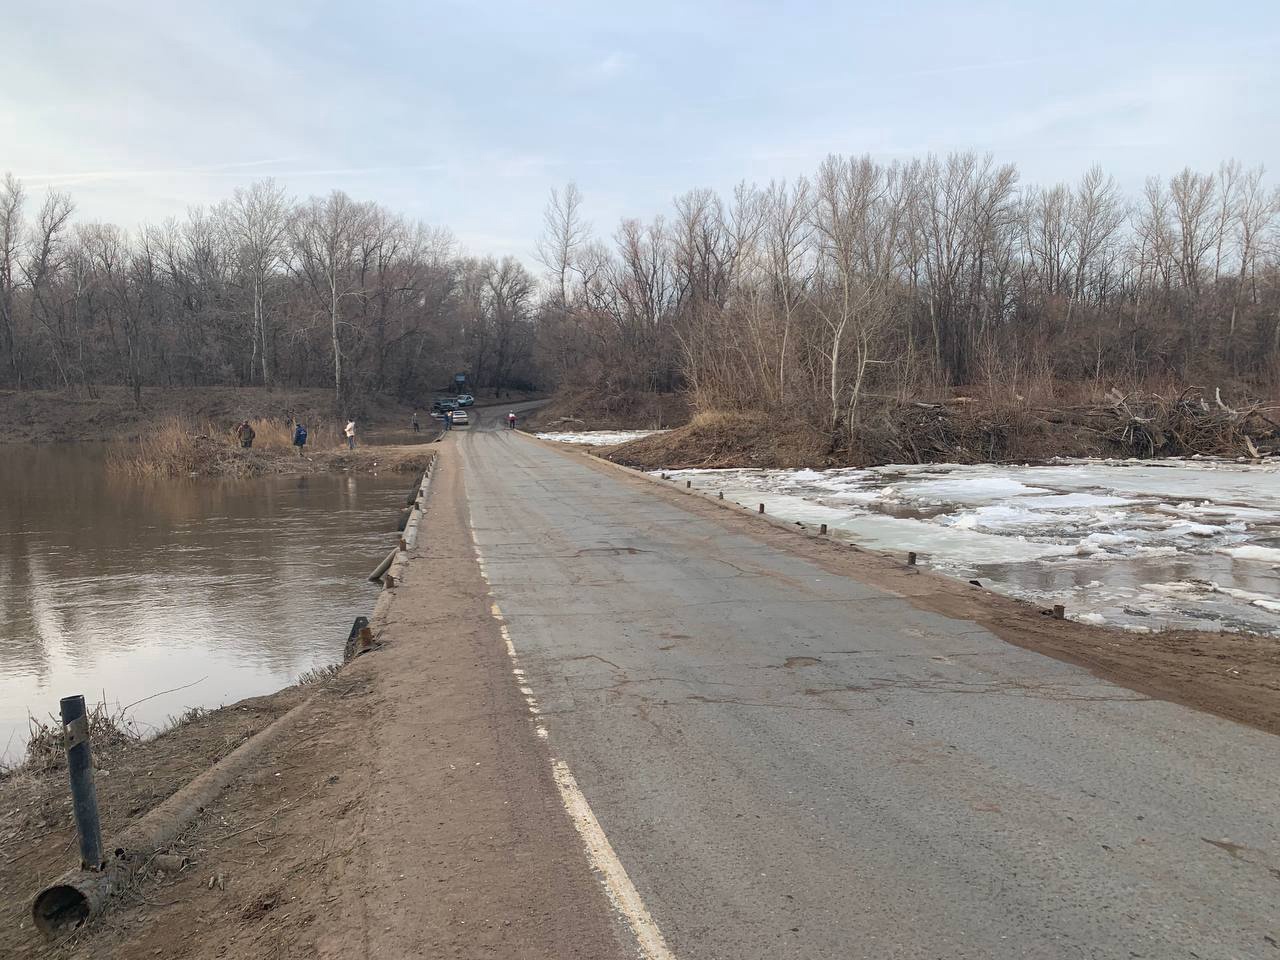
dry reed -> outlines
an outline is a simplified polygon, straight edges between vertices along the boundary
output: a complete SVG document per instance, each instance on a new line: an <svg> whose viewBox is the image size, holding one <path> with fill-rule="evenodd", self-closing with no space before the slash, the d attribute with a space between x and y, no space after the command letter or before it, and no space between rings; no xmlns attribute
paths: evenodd
<svg viewBox="0 0 1280 960"><path fill-rule="evenodd" d="M255 433L252 447L244 450L235 432L239 424L223 425L194 423L174 416L144 434L129 448L116 452L108 458L108 468L113 474L138 479L175 479L193 476L243 477L265 472L269 459L262 454L283 454L293 451L293 427L278 420L257 419L249 422ZM337 448L343 443L342 431L335 422L308 424L307 450L323 450Z"/></svg>

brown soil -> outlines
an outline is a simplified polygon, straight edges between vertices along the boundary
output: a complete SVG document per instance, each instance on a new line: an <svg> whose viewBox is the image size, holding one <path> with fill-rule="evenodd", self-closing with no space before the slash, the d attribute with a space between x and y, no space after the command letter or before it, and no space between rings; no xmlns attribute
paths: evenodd
<svg viewBox="0 0 1280 960"><path fill-rule="evenodd" d="M521 427L532 430L598 430L665 429L682 425L690 420L692 411L684 395L676 393L636 392L611 392L604 390L577 388L558 391L541 407L524 418Z"/></svg>
<svg viewBox="0 0 1280 960"><path fill-rule="evenodd" d="M72 864L74 840L60 777L11 788L0 818L0 956L17 958L213 958L422 957L620 958L625 955L603 894L558 797L545 745L538 741L513 679L471 543L459 470L446 441L427 507L424 531L402 584L395 589L376 649L324 682L216 711L167 738L138 745L100 776L109 835L127 816L141 814L309 692L315 697L299 724L198 818L173 847L196 863L175 876L148 875L107 913L63 944L47 944L22 922L32 892ZM449 590L434 589L428 581L447 565Z"/></svg>
<svg viewBox="0 0 1280 960"><path fill-rule="evenodd" d="M831 454L828 439L805 423L753 414L700 414L689 424L666 433L649 436L613 448L607 455L617 462L643 470L694 468L769 468L833 466L839 461Z"/></svg>
<svg viewBox="0 0 1280 960"><path fill-rule="evenodd" d="M819 537L805 527L759 516L753 511L628 470L588 454L588 462L600 470L623 471L635 484L643 484L669 499L679 498L686 509L811 559L836 574L869 583L909 599L917 606L946 616L974 622L1012 644L1084 667L1100 677L1155 698L1178 703L1280 735L1280 645L1275 638L1241 633L1170 631L1139 634L1052 618L1051 612L930 571L926 567L906 565L904 560L866 551L832 537Z"/></svg>
<svg viewBox="0 0 1280 960"><path fill-rule="evenodd" d="M144 916L145 899L156 899L153 890L165 884L152 880L144 883L92 937L76 937L63 949L52 949L34 933L29 914L31 898L40 887L74 866L77 856L64 763L41 770L21 770L0 779L0 955L9 958L90 955L92 942L128 927L126 918ZM133 818L147 812L303 699L311 688L292 687L271 696L251 699L192 719L155 738L145 741L123 740L106 749L98 741L95 753L95 782L105 838L110 838ZM189 850L190 844L185 836L177 846Z"/></svg>

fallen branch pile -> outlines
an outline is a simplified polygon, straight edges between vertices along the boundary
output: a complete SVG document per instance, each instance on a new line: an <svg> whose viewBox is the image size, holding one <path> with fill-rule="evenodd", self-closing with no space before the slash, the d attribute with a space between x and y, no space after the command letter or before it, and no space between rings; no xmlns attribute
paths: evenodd
<svg viewBox="0 0 1280 960"><path fill-rule="evenodd" d="M1191 387L1174 398L1155 395L1123 394L1114 389L1107 395L1111 404L1105 413L1110 422L1099 429L1106 439L1138 456L1207 456L1257 459L1280 454L1280 416L1274 408L1256 402L1236 409L1223 401L1220 390L1215 389L1211 403L1201 388Z"/></svg>

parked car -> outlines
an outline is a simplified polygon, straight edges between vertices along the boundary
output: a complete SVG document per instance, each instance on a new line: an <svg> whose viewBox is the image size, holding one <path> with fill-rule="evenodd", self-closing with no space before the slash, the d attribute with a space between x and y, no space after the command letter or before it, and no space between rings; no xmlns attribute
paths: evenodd
<svg viewBox="0 0 1280 960"><path fill-rule="evenodd" d="M438 418L447 410L457 410L459 406L457 402L450 398L438 398L433 400L431 410L432 416Z"/></svg>
<svg viewBox="0 0 1280 960"><path fill-rule="evenodd" d="M462 425L469 425L469 420L468 415L465 410L457 409L452 412L452 421L455 426Z"/></svg>
<svg viewBox="0 0 1280 960"><path fill-rule="evenodd" d="M468 407L473 405L475 401L473 396L469 394L461 394L455 399L459 407Z"/></svg>

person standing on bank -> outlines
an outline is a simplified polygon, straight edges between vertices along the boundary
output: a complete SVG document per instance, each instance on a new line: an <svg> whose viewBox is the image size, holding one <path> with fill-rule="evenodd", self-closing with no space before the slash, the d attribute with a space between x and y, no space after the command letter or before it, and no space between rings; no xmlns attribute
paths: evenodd
<svg viewBox="0 0 1280 960"><path fill-rule="evenodd" d="M244 420L236 429L235 433L243 449L250 449L256 434L248 420Z"/></svg>
<svg viewBox="0 0 1280 960"><path fill-rule="evenodd" d="M446 409L443 413L443 427L446 432L451 430L453 422L452 419L452 411Z"/></svg>
<svg viewBox="0 0 1280 960"><path fill-rule="evenodd" d="M300 458L304 456L304 449L307 438L307 429L302 423L298 422L295 426L293 440L293 444L298 448Z"/></svg>
<svg viewBox="0 0 1280 960"><path fill-rule="evenodd" d="M354 450L356 446L356 427L354 419L348 421L344 430L347 440L349 449Z"/></svg>
<svg viewBox="0 0 1280 960"><path fill-rule="evenodd" d="M417 434L420 430L419 416L418 411L414 410L411 421L412 431Z"/></svg>

